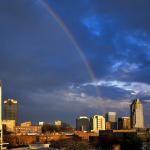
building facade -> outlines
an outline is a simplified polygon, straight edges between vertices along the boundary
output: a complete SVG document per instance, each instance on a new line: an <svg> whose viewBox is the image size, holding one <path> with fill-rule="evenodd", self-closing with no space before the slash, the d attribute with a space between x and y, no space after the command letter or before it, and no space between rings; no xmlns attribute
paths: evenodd
<svg viewBox="0 0 150 150"><path fill-rule="evenodd" d="M3 120L2 123L5 128L7 132L11 132L14 133L15 131L15 124L16 126L15 120Z"/></svg>
<svg viewBox="0 0 150 150"><path fill-rule="evenodd" d="M91 125L91 131L93 132L97 132L98 134L99 130L105 130L105 118L103 116L97 115L93 115L95 116L91 117L90 121Z"/></svg>
<svg viewBox="0 0 150 150"><path fill-rule="evenodd" d="M144 128L144 117L143 110L143 106L140 99L135 99L130 106L130 112L131 124L131 128Z"/></svg>
<svg viewBox="0 0 150 150"><path fill-rule="evenodd" d="M32 124L32 122L30 121L25 122L21 123L21 126L25 126L25 127L33 125Z"/></svg>
<svg viewBox="0 0 150 150"><path fill-rule="evenodd" d="M54 123L55 126L61 126L62 125L62 121L58 120L57 119Z"/></svg>
<svg viewBox="0 0 150 150"><path fill-rule="evenodd" d="M105 126L106 130L111 130L111 123L109 122L105 122Z"/></svg>
<svg viewBox="0 0 150 150"><path fill-rule="evenodd" d="M40 135L42 132L42 126L36 125L31 125L33 124L29 121L27 122L21 123L21 125L20 126L16 126L15 130L17 135Z"/></svg>
<svg viewBox="0 0 150 150"><path fill-rule="evenodd" d="M123 118L118 118L118 129L121 130L127 130L131 129L131 127L130 123L131 125L130 121L130 117L121 117Z"/></svg>
<svg viewBox="0 0 150 150"><path fill-rule="evenodd" d="M78 116L80 117L76 118L76 130L79 131L90 131L90 121L88 117L84 116Z"/></svg>
<svg viewBox="0 0 150 150"><path fill-rule="evenodd" d="M16 134L19 135L40 135L42 132L42 127L40 126L25 126L27 127L23 126L16 126Z"/></svg>
<svg viewBox="0 0 150 150"><path fill-rule="evenodd" d="M0 79L0 149L3 149L3 134L2 121L2 83Z"/></svg>
<svg viewBox="0 0 150 150"><path fill-rule="evenodd" d="M117 129L117 113L115 112L107 112L105 116L107 124L108 124L109 121L110 124L110 129L114 130Z"/></svg>
<svg viewBox="0 0 150 150"><path fill-rule="evenodd" d="M15 120L16 124L18 121L18 104L17 100L11 99L7 99L9 100L5 100L4 103L4 119L7 120Z"/></svg>

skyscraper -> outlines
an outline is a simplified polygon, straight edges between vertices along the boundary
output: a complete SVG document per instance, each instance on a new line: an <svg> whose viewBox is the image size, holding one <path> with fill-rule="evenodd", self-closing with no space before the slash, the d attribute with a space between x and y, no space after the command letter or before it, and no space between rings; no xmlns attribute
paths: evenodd
<svg viewBox="0 0 150 150"><path fill-rule="evenodd" d="M4 148L3 147L3 136L2 123L2 84L0 79L0 149Z"/></svg>
<svg viewBox="0 0 150 150"><path fill-rule="evenodd" d="M76 130L81 131L90 131L90 121L88 117L84 116L78 116L80 117L76 118Z"/></svg>
<svg viewBox="0 0 150 150"><path fill-rule="evenodd" d="M90 121L91 123L91 131L95 132L99 132L99 130L105 130L105 118L102 116L98 115L94 115L91 119Z"/></svg>
<svg viewBox="0 0 150 150"><path fill-rule="evenodd" d="M140 100L141 99L135 99L130 106L130 113L131 117L130 115L131 119L131 128L144 128L144 119L143 110L143 106Z"/></svg>
<svg viewBox="0 0 150 150"><path fill-rule="evenodd" d="M107 125L109 122L110 124L110 129L117 129L117 113L115 112L107 112L105 116Z"/></svg>
<svg viewBox="0 0 150 150"><path fill-rule="evenodd" d="M4 116L5 120L15 120L17 124L18 118L18 104L17 100L11 99L7 99L9 100L5 100L4 103Z"/></svg>

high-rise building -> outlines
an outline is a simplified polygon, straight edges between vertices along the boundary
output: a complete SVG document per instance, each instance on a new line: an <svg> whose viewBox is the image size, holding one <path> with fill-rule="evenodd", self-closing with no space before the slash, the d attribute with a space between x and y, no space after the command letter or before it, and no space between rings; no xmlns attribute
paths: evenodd
<svg viewBox="0 0 150 150"><path fill-rule="evenodd" d="M99 130L105 130L105 118L102 116L98 115L94 115L90 120L91 124L91 131L94 132L99 132Z"/></svg>
<svg viewBox="0 0 150 150"><path fill-rule="evenodd" d="M18 102L16 100L12 99L7 99L9 100L5 100L4 103L4 119L7 120L15 120L17 124L18 120Z"/></svg>
<svg viewBox="0 0 150 150"><path fill-rule="evenodd" d="M130 123L130 117L121 117L123 118L118 118L118 129L120 130L124 129L122 130L130 129L131 128Z"/></svg>
<svg viewBox="0 0 150 150"><path fill-rule="evenodd" d="M131 117L130 115L131 119L131 128L144 128L144 119L143 110L143 106L140 100L141 99L135 99L130 106L130 113Z"/></svg>
<svg viewBox="0 0 150 150"><path fill-rule="evenodd" d="M3 149L3 135L2 122L2 84L0 79L0 149Z"/></svg>
<svg viewBox="0 0 150 150"><path fill-rule="evenodd" d="M84 116L78 116L80 117L76 118L76 130L81 131L90 131L90 121L88 117Z"/></svg>
<svg viewBox="0 0 150 150"><path fill-rule="evenodd" d="M107 112L105 116L106 119L107 120L105 121L110 123L110 129L114 130L117 129L117 113L115 112Z"/></svg>

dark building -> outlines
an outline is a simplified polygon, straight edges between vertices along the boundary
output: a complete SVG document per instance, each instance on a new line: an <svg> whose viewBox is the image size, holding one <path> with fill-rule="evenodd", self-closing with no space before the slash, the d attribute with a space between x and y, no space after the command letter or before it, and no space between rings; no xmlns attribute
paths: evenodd
<svg viewBox="0 0 150 150"><path fill-rule="evenodd" d="M131 128L130 123L130 117L121 117L123 118L118 118L118 129L121 130L127 130Z"/></svg>
<svg viewBox="0 0 150 150"><path fill-rule="evenodd" d="M81 116L77 118L76 121L76 130L81 131L90 131L90 121L88 117L84 116Z"/></svg>
<svg viewBox="0 0 150 150"><path fill-rule="evenodd" d="M16 100L12 99L7 99L9 100L5 100L4 103L4 119L7 120L15 120L17 124L18 120L18 102Z"/></svg>

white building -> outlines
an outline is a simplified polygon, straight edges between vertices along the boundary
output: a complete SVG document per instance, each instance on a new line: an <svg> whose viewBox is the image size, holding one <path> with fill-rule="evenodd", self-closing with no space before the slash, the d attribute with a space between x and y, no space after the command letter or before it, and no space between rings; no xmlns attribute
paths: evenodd
<svg viewBox="0 0 150 150"><path fill-rule="evenodd" d="M54 123L54 125L59 126L63 125L61 124L63 123L59 120L56 120Z"/></svg>
<svg viewBox="0 0 150 150"><path fill-rule="evenodd" d="M45 123L42 121L40 121L39 124L39 126L43 126Z"/></svg>
<svg viewBox="0 0 150 150"><path fill-rule="evenodd" d="M93 132L97 132L98 134L99 130L105 130L105 118L103 116L97 115L93 115L95 116L91 117L90 124L91 122L91 131Z"/></svg>

